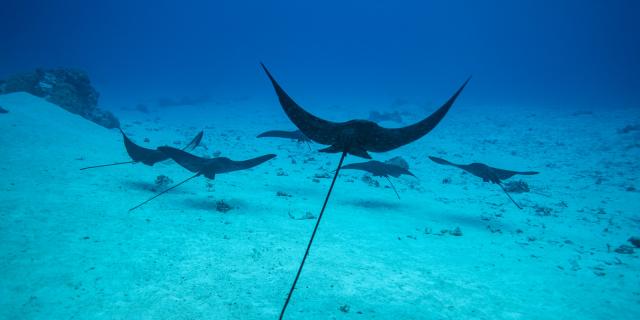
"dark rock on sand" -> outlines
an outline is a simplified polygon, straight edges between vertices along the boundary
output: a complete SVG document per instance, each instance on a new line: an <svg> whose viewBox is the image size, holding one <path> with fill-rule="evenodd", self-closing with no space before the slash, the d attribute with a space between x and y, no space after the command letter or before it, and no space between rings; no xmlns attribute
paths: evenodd
<svg viewBox="0 0 640 320"><path fill-rule="evenodd" d="M460 229L461 228L457 227L455 229L450 231L449 233L454 236L462 236L463 234Z"/></svg>
<svg viewBox="0 0 640 320"><path fill-rule="evenodd" d="M314 214L308 211L303 214L304 215L298 216L296 216L291 213L292 212L288 212L288 216L292 219L297 220L307 220L314 219L316 218Z"/></svg>
<svg viewBox="0 0 640 320"><path fill-rule="evenodd" d="M379 182L368 175L363 175L361 179L363 182L372 187L380 187L380 186Z"/></svg>
<svg viewBox="0 0 640 320"><path fill-rule="evenodd" d="M554 215L555 216L552 208L536 205L534 205L535 213L535 215L540 216L550 216Z"/></svg>
<svg viewBox="0 0 640 320"><path fill-rule="evenodd" d="M510 181L505 183L504 186L505 191L512 193L525 193L530 191L528 184L524 181L520 180L516 181Z"/></svg>
<svg viewBox="0 0 640 320"><path fill-rule="evenodd" d="M276 196L283 197L292 197L291 194L281 191L277 191Z"/></svg>
<svg viewBox="0 0 640 320"><path fill-rule="evenodd" d="M640 237L633 236L628 239L628 240L631 244L637 248L640 248Z"/></svg>
<svg viewBox="0 0 640 320"><path fill-rule="evenodd" d="M72 113L77 114L89 120L107 128L118 128L120 125L119 121L111 112L97 108L99 94L91 84L88 76L84 71L73 69L59 68L61 69L38 69L34 71L24 73L16 74L0 82L0 94L3 94L23 91L45 99L50 102L59 106Z"/></svg>
<svg viewBox="0 0 640 320"><path fill-rule="evenodd" d="M632 246L626 245L621 245L613 251L617 252L615 253L624 254L632 254L634 253L634 249Z"/></svg>
<svg viewBox="0 0 640 320"><path fill-rule="evenodd" d="M8 113L8 110L7 110L0 106L0 114L4 114Z"/></svg>
<svg viewBox="0 0 640 320"><path fill-rule="evenodd" d="M319 179L327 179L332 178L330 177L332 176L327 173L316 173L315 175L314 173L314 178Z"/></svg>
<svg viewBox="0 0 640 320"><path fill-rule="evenodd" d="M173 182L173 180L167 176L165 175L160 175L158 176L157 176L155 181L155 185L159 187L166 187L170 186Z"/></svg>
<svg viewBox="0 0 640 320"><path fill-rule="evenodd" d="M640 131L640 124L635 124L633 125L628 125L621 129L617 129L619 130L617 132L620 134L626 134L633 131Z"/></svg>
<svg viewBox="0 0 640 320"><path fill-rule="evenodd" d="M231 210L232 208L231 206L226 203L222 200L216 202L216 210L219 212L225 213Z"/></svg>

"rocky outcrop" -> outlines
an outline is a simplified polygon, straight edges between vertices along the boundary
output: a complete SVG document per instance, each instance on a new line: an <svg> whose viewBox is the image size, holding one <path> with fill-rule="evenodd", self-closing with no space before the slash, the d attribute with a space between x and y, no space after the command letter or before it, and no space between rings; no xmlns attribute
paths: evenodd
<svg viewBox="0 0 640 320"><path fill-rule="evenodd" d="M16 74L5 80L0 81L0 94L24 91L36 96L41 97L52 103L57 105L72 113L77 114L87 119L107 128L118 128L120 125L119 121L111 112L101 109L97 106L98 102L99 94L91 84L88 76L84 71L73 69L59 68L61 69L40 69L30 72Z"/></svg>

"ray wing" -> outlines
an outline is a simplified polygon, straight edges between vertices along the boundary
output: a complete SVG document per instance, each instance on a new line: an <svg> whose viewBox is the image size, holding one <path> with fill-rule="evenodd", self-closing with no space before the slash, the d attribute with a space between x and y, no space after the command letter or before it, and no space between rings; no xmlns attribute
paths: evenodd
<svg viewBox="0 0 640 320"><path fill-rule="evenodd" d="M375 152L386 152L410 143L420 138L428 133L435 128L437 124L441 121L450 109L457 98L471 78L468 78L456 92L438 109L429 116L421 121L411 125L400 128L386 128L380 127L376 128L374 134L377 138L374 143L368 146L368 150Z"/></svg>
<svg viewBox="0 0 640 320"><path fill-rule="evenodd" d="M337 130L338 123L331 122L317 117L308 112L298 105L282 88L276 81L265 66L261 64L262 67L269 78L274 88L279 99L280 104L288 117L305 136L318 143L328 145L334 144Z"/></svg>

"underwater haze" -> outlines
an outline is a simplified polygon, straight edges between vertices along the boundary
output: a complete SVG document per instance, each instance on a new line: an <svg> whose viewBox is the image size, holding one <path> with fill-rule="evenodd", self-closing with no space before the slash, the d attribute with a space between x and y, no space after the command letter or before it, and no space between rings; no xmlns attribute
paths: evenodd
<svg viewBox="0 0 640 320"><path fill-rule="evenodd" d="M0 11L0 174L0 319L640 319L640 1L506 1L157 1L5 0Z"/></svg>

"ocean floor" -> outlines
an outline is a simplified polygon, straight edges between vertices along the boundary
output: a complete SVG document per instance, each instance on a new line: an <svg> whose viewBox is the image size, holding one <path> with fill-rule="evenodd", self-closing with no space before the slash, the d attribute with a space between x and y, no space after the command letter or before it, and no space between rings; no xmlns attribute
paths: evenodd
<svg viewBox="0 0 640 320"><path fill-rule="evenodd" d="M285 318L290 319L640 319L640 248L631 253L618 252L630 237L640 235L640 131L623 127L640 124L640 110L585 111L576 109L480 108L460 102L431 134L410 145L387 154L372 154L377 161L402 155L417 177L392 178L402 199L398 200L385 179L365 179L360 171L342 171ZM119 113L125 132L137 143L147 147L167 145L181 146L202 129L205 137L195 154L211 156L217 154L239 160L275 152L279 157L253 169L219 175L211 182L201 176L134 211L127 210L164 188L154 182L162 174L177 182L193 175L169 160L151 167L139 164L80 171L81 167L128 160L119 131L103 128L25 92L0 96L0 105L10 112L0 115L0 176L0 319L276 319L296 271L340 155L319 153L320 146L275 139L255 139L256 134L269 129L293 129L273 97L247 115L246 101L232 102L221 116L206 106L178 107L145 114L131 110ZM512 195L525 208L519 211L496 186L451 167L438 166L427 158L430 154L460 163L483 162L508 169L540 171L540 175L513 177L527 182L531 191ZM415 121L430 112L415 112ZM344 163L363 161L348 156Z"/></svg>

